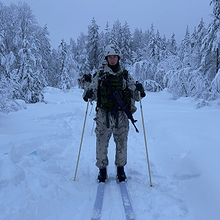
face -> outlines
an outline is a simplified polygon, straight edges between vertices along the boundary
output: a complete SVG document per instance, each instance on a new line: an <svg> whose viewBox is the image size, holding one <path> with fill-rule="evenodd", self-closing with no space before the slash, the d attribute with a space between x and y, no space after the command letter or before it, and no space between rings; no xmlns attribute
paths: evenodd
<svg viewBox="0 0 220 220"><path fill-rule="evenodd" d="M111 55L107 57L107 62L108 60L109 65L116 65L118 62L118 56L116 55Z"/></svg>

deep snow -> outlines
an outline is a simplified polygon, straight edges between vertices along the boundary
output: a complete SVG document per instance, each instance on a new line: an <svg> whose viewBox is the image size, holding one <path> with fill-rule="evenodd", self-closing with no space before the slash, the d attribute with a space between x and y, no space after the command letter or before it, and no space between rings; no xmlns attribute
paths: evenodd
<svg viewBox="0 0 220 220"><path fill-rule="evenodd" d="M82 90L76 89L66 93L56 89L47 87L45 91L45 103L29 104L26 109L16 112L12 112L7 115L0 114L0 220L62 220L66 219L79 220L90 219L95 198L97 186L96 178L99 170L95 167L95 140L94 125L95 105L89 105L89 109L77 175L76 181L73 180L85 114L86 104L82 99ZM220 106L217 102L213 102L211 107L207 106L199 109L194 108L195 100L188 98L184 98L174 101L167 91L156 93L148 93L142 101L143 106L152 179L154 186L149 188L149 180L141 117L139 103L135 103L138 109L134 116L138 120L137 125L141 133L136 133L132 125L130 124L128 147L128 163L125 169L128 177L128 188L137 220L218 220L220 215L220 171L219 167L220 141ZM109 180L106 186L103 208L102 220L121 220L125 219L119 188L115 180L114 152L115 148L113 140L111 138L109 149L109 157L110 163L108 169Z"/></svg>

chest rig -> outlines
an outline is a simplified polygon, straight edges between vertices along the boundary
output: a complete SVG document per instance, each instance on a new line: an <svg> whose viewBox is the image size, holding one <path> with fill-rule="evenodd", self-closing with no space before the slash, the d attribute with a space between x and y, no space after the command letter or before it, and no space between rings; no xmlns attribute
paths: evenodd
<svg viewBox="0 0 220 220"><path fill-rule="evenodd" d="M131 107L131 93L127 86L128 85L124 86L124 80L127 80L128 74L128 73L125 69L121 74L117 75L108 74L103 71L102 70L99 74L98 93L98 97L97 106L107 111L112 113L114 116L114 112L116 112L122 110L120 106L118 106L118 102L115 97L114 97L112 89L113 89L113 90L118 92L128 108L129 110ZM109 83L112 88L109 87Z"/></svg>
<svg viewBox="0 0 220 220"><path fill-rule="evenodd" d="M107 73L101 72L100 73L99 77L98 90L98 94L97 107L99 107L105 110L106 110L106 123L108 128L109 126L109 113L116 118L116 127L118 127L118 111L123 111L131 121L136 130L136 132L139 132L136 126L135 125L136 120L134 119L130 110L131 106L131 91L127 88L129 87L123 85L124 83L124 78L126 81L128 77L128 73L125 69L121 74L117 75L112 75Z"/></svg>

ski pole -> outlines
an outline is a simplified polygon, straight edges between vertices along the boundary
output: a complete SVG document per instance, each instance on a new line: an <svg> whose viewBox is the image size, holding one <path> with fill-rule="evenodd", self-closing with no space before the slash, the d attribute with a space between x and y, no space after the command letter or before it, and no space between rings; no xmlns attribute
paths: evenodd
<svg viewBox="0 0 220 220"><path fill-rule="evenodd" d="M143 129L144 137L146 152L147 158L148 168L150 183L150 187L154 186L152 184L151 177L150 166L148 152L147 145L146 136L145 129L144 120L142 106L141 99L141 95L139 91L139 95L140 107L142 119Z"/></svg>
<svg viewBox="0 0 220 220"><path fill-rule="evenodd" d="M81 138L80 146L79 149L77 162L75 170L74 180L75 182L76 178L78 166L80 156L82 144L84 133L86 121L88 110L89 102L88 100L87 104L85 116L83 127Z"/></svg>

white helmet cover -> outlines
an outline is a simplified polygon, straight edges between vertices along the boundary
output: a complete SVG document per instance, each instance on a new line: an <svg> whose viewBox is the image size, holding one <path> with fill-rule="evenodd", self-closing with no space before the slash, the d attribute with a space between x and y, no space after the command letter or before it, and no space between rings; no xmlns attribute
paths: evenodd
<svg viewBox="0 0 220 220"><path fill-rule="evenodd" d="M106 46L104 53L105 58L110 55L115 55L119 56L120 59L121 55L121 52L118 46L116 45L111 44L111 45Z"/></svg>

